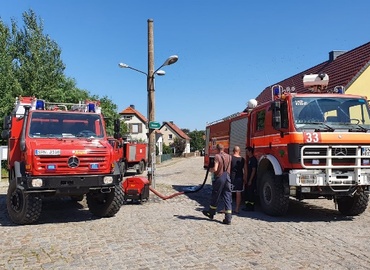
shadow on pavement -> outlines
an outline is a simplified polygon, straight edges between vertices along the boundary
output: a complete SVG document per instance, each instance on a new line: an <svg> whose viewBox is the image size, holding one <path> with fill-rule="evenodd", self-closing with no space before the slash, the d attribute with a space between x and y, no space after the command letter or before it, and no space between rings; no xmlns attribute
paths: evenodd
<svg viewBox="0 0 370 270"><path fill-rule="evenodd" d="M240 211L238 215L239 217L252 218L250 219L262 220L268 222L320 222L351 221L356 217L346 216L342 215L339 211L318 206L309 202L309 200L304 202L291 199L289 202L289 208L287 213L283 216L270 216L262 212L262 210L258 204L256 204L256 208L254 212L250 212ZM203 208L196 208L197 212L209 207L208 206L211 195L212 189L211 185L206 184L203 188L197 192L191 193L186 193L181 196L187 196L191 200L198 202L201 205L205 207ZM174 185L173 188L178 191L183 191L188 189L188 186L182 186ZM180 218L187 218L185 217L177 216Z"/></svg>
<svg viewBox="0 0 370 270"><path fill-rule="evenodd" d="M79 222L83 222L100 219L91 214L87 207L84 206L84 201L80 202L77 202L68 198L44 198L42 201L42 211L38 221L31 225L35 225L57 223ZM0 226L19 226L11 221L8 215L6 207L6 194L0 194Z"/></svg>

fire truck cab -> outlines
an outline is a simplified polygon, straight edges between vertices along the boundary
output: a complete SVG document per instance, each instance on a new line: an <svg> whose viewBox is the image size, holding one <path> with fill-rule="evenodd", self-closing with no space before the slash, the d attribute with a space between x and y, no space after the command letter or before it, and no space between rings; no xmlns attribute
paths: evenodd
<svg viewBox="0 0 370 270"><path fill-rule="evenodd" d="M8 140L8 160L9 184L6 202L9 216L13 222L20 224L29 224L35 222L40 216L42 205L42 198L48 196L67 196L81 199L85 194L89 210L95 215L101 217L107 217L115 215L119 210L123 202L123 194L120 175L118 166L114 159L113 149L107 139L104 120L98 102L89 101L77 104L59 103L51 103L32 97L21 97L16 99L15 107L11 115L5 117L2 138Z"/></svg>
<svg viewBox="0 0 370 270"><path fill-rule="evenodd" d="M312 74L304 78L304 86L309 89L310 93L294 93L283 89L279 84L272 87L271 101L258 105L255 101L250 103L246 111L210 124L206 128L207 145L204 166L206 167L217 143L222 142L231 151L236 144L242 149L248 146L254 147L254 153L258 160L257 177L257 195L263 211L270 215L282 215L287 212L290 197L300 200L324 198L334 200L340 212L345 215L359 215L367 209L370 180L370 116L368 103L366 97L345 94L343 87L336 87L328 91L327 87L329 78L327 74Z"/></svg>

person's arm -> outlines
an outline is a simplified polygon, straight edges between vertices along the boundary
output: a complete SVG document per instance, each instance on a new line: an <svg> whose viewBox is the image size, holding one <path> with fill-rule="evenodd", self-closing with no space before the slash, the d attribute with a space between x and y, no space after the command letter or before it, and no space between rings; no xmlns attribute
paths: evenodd
<svg viewBox="0 0 370 270"><path fill-rule="evenodd" d="M245 186L247 183L247 163L245 159L243 159L244 163L243 172L243 185Z"/></svg>
<svg viewBox="0 0 370 270"><path fill-rule="evenodd" d="M213 168L213 172L212 170L213 173L217 171L218 169L219 163L217 159L215 157L215 164Z"/></svg>
<svg viewBox="0 0 370 270"><path fill-rule="evenodd" d="M254 179L256 172L256 168L254 167L253 166L252 171L250 177L250 179L248 179L248 186L252 185L252 180Z"/></svg>

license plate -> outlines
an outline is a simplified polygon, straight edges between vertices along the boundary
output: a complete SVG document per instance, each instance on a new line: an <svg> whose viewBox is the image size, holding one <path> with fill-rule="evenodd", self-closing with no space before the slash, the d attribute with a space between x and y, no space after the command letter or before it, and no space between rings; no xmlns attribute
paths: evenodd
<svg viewBox="0 0 370 270"><path fill-rule="evenodd" d="M35 151L35 155L60 155L61 151L60 149L36 149Z"/></svg>

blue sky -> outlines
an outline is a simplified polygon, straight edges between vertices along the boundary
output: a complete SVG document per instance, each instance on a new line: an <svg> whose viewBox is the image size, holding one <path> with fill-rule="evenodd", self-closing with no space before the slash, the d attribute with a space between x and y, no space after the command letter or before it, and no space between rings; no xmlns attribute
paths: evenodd
<svg viewBox="0 0 370 270"><path fill-rule="evenodd" d="M148 19L153 19L155 68L159 67L170 55L179 55L178 63L163 68L167 75L155 78L155 121L172 121L181 128L204 130L207 122L211 122L243 110L248 100L255 97L266 87L327 60L329 52L335 50L351 50L370 41L369 31L370 19L370 0L356 0L298 1L292 0L276 1L262 0L258 1L180 0L144 1L113 0L109 1L81 0L45 1L39 0L0 0L0 17L5 24L10 25L10 18L15 19L21 27L22 13L31 9L44 21L44 34L48 35L61 47L66 76L76 79L78 87L100 96L108 96L118 106L118 112L133 104L143 115L147 116L146 76L129 69L120 69L117 63L122 62L147 73L148 67Z"/></svg>

